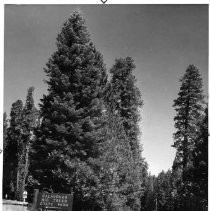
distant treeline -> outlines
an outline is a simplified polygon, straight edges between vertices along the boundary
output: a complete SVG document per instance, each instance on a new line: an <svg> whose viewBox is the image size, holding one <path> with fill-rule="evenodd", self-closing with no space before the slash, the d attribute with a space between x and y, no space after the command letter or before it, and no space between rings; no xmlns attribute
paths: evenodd
<svg viewBox="0 0 210 211"><path fill-rule="evenodd" d="M64 24L62 29L57 38L57 50L53 53L44 70L47 76L48 93L42 97L39 110L35 107L33 97L34 87L29 87L25 104L19 99L12 104L9 120L4 112L4 143L3 178L3 196L11 199L22 200L23 191L27 190L29 194L28 201L32 200L33 189L37 188L41 191L60 193L74 193L73 210L78 211L85 209L114 211L128 209L135 211L143 210L148 211L202 211L207 210L208 188L208 112L202 89L202 80L198 69L193 65L189 65L184 76L180 79L181 85L178 97L174 102L174 107L176 111L175 122L174 146L176 150L176 155L172 169L166 172L162 172L156 177L149 174L147 164L142 155L143 148L140 139L141 131L139 126L143 101L133 73L135 66L133 59L129 57L116 59L110 71L110 80L109 80L102 56L91 41L84 19L79 11L75 11Z"/></svg>

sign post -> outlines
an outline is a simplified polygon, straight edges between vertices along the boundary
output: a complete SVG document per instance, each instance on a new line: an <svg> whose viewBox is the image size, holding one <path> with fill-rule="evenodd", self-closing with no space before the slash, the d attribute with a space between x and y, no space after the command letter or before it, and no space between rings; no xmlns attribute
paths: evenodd
<svg viewBox="0 0 210 211"><path fill-rule="evenodd" d="M27 197L27 191L24 191L23 194L23 202L25 202L25 200Z"/></svg>

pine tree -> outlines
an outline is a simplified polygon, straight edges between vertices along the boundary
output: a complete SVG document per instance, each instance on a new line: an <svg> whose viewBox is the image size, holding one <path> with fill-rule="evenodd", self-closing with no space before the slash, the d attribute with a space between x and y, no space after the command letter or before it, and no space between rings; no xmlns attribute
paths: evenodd
<svg viewBox="0 0 210 211"><path fill-rule="evenodd" d="M178 167L181 168L182 174L182 191L183 205L185 210L190 209L190 204L191 182L191 175L189 169L191 169L193 164L192 161L192 153L195 146L195 140L197 136L198 132L197 127L197 121L201 118L203 109L202 105L204 97L202 87L202 79L197 68L193 65L189 65L184 76L180 79L181 84L180 91L176 100L174 100L174 106L177 114L174 119L175 121L175 127L177 131L174 135L174 146L177 150L176 156L177 162Z"/></svg>
<svg viewBox="0 0 210 211"><path fill-rule="evenodd" d="M7 141L6 148L4 153L4 157L3 178L3 191L4 195L7 194L9 198L13 199L15 198L15 194L17 181L16 182L17 177L17 173L18 161L17 163L18 157L18 142L20 141L21 127L21 115L23 107L23 104L21 100L18 100L12 104L12 106L10 114L10 122L9 126L7 130Z"/></svg>
<svg viewBox="0 0 210 211"><path fill-rule="evenodd" d="M41 125L39 129L36 133L37 139L33 147L33 165L31 169L36 187L53 192L60 192L67 193L74 192L74 209L79 210L86 206L91 206L94 202L96 191L94 186L97 182L97 177L95 176L94 169L91 168L93 160L99 157L99 151L97 146L100 141L99 136L102 126L103 96L107 78L102 56L90 41L90 37L86 27L84 19L79 12L74 12L64 24L60 34L58 34L57 41L57 49L50 59L45 70L48 77L47 83L48 85L48 94L44 95L40 105L41 109Z"/></svg>
<svg viewBox="0 0 210 211"><path fill-rule="evenodd" d="M134 210L139 210L141 205L140 199L142 192L142 187L141 187L143 179L142 172L144 165L144 161L141 154L141 146L139 142L139 138L140 134L139 125L140 116L139 111L143 103L141 98L141 94L139 90L135 84L136 82L135 78L132 72L135 67L133 59L129 57L123 59L116 59L115 63L110 71L112 76L109 89L110 95L108 100L111 105L112 109L122 118L122 122L130 147L132 153L133 161L132 177L133 185L128 188L127 193L127 205L131 207Z"/></svg>
<svg viewBox="0 0 210 211"><path fill-rule="evenodd" d="M20 139L18 143L18 159L17 178L17 182L16 197L18 200L22 200L22 196L24 189L25 191L27 177L28 173L29 163L29 153L31 148L31 144L33 140L33 134L37 119L38 119L38 112L34 105L34 101L33 97L34 87L30 87L28 90L27 96L26 98L26 102L21 114L21 130Z"/></svg>

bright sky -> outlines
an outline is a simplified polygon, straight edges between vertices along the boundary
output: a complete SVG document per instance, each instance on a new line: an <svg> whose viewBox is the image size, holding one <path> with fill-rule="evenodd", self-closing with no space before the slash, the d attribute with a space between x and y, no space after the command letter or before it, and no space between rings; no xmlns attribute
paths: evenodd
<svg viewBox="0 0 210 211"><path fill-rule="evenodd" d="M87 21L87 25L93 42L98 50L103 54L108 71L113 64L115 58L129 56L133 57L136 65L136 69L134 73L137 79L137 85L141 91L144 102L144 106L141 111L142 119L140 125L142 133L141 140L144 150L143 155L148 163L150 172L157 175L162 170L168 170L172 165L174 157L175 151L171 146L173 143L172 135L174 131L174 124L173 120L175 113L172 104L178 93L180 85L179 80L184 73L189 64L194 64L199 68L204 81L204 88L206 94L208 89L208 5L86 5L67 5L61 6L37 5L21 6L5 5L5 25L4 102L4 110L9 115L12 103L18 99L25 101L27 90L32 84L35 88L35 101L38 107L39 100L46 91L47 87L43 82L45 75L43 69L50 56L56 48L55 43L57 35L60 31L62 25L72 11L77 8L81 9Z"/></svg>

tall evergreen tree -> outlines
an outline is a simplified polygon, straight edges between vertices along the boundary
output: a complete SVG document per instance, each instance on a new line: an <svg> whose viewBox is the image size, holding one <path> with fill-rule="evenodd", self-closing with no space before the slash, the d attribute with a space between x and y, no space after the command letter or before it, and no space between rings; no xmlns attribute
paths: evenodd
<svg viewBox="0 0 210 211"><path fill-rule="evenodd" d="M11 199L15 199L15 195L17 180L16 182L17 177L18 157L18 142L20 141L21 135L21 115L23 107L23 104L21 100L18 100L12 104L12 106L10 114L10 124L8 129L7 130L7 141L6 148L4 152L4 157L3 178L3 191L4 195L7 194Z"/></svg>
<svg viewBox="0 0 210 211"><path fill-rule="evenodd" d="M133 185L129 187L129 189L126 194L128 195L128 199L127 204L129 206L134 210L140 209L141 204L140 199L142 192L142 186L143 176L142 171L145 164L143 159L141 155L141 146L139 140L140 134L139 125L140 115L139 110L142 106L143 102L141 98L141 94L139 90L135 84L136 82L135 78L132 72L135 67L133 59L128 57L124 59L116 59L115 63L110 71L112 76L109 89L111 93L108 100L112 106L111 106L114 111L122 118L122 122L130 147L132 153L133 161L132 179Z"/></svg>
<svg viewBox="0 0 210 211"><path fill-rule="evenodd" d="M33 136L35 125L36 127L36 122L38 118L38 112L34 105L34 101L33 97L34 87L30 87L28 90L27 96L26 98L26 102L21 114L21 121L20 125L21 129L20 139L18 143L18 161L17 176L17 180L16 197L18 200L22 200L22 196L23 192L25 189L26 185L26 181L28 173L29 163L29 154L31 147L31 143L33 140Z"/></svg>
<svg viewBox="0 0 210 211"><path fill-rule="evenodd" d="M195 140L197 136L198 132L197 127L197 122L200 117L201 119L203 109L202 105L204 97L202 87L202 79L200 75L199 70L193 65L189 65L184 76L180 79L181 84L180 91L178 94L178 98L174 101L174 106L176 111L176 115L174 119L175 121L175 127L177 130L174 134L174 146L177 150L176 154L177 158L176 157L177 163L176 161L177 167L181 169L182 173L182 192L183 204L184 210L190 210L190 204L191 182L191 174L189 173L189 169L192 168L193 163L192 160L192 153L195 146Z"/></svg>
<svg viewBox="0 0 210 211"><path fill-rule="evenodd" d="M74 12L64 24L62 29L57 38L57 49L50 59L45 70L48 77L47 83L48 85L48 94L44 96L40 105L42 122L40 128L36 133L37 139L33 147L34 149L32 155L34 158L31 170L37 187L53 192L60 192L67 193L74 192L74 210L80 210L85 206L93 205L96 192L94 187L97 181L93 168L91 168L93 160L99 157L99 151L97 145L100 141L99 134L103 126L102 124L103 96L107 78L102 56L90 41L90 37L86 27L84 19L79 12Z"/></svg>

